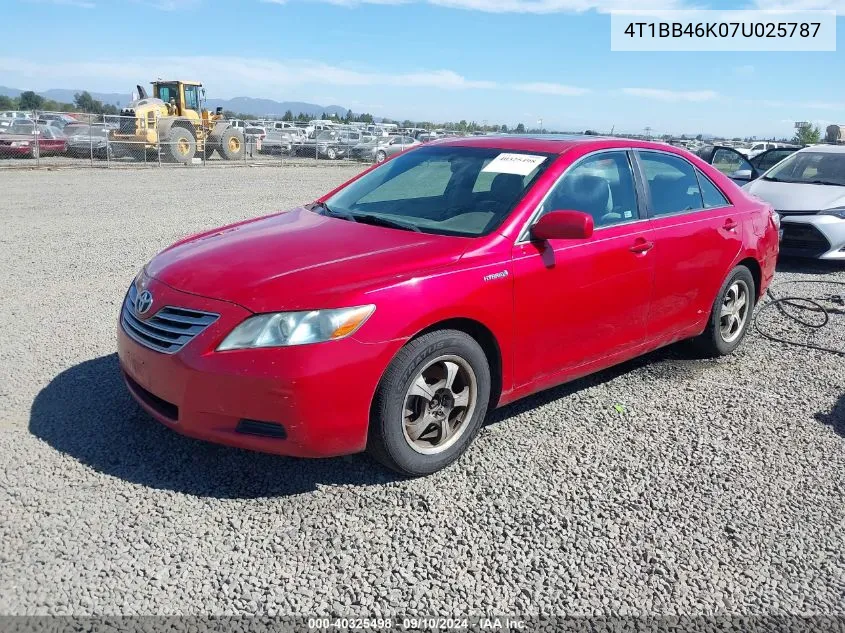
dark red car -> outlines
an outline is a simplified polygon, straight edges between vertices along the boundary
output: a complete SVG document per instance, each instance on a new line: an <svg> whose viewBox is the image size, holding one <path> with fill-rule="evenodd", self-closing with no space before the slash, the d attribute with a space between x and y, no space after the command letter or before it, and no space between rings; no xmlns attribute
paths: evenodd
<svg viewBox="0 0 845 633"><path fill-rule="evenodd" d="M744 194L732 181L695 156L667 145L618 139L499 137L458 138L413 149L365 172L311 205L191 236L166 249L147 263L127 292L118 327L119 362L130 392L150 414L179 433L229 445L286 455L321 457L365 451L402 473L416 476L436 471L458 458L471 442L489 409L684 339L693 339L707 354L729 354L740 344L750 323L753 307L772 279L778 250L777 218L769 206Z"/></svg>
<svg viewBox="0 0 845 633"><path fill-rule="evenodd" d="M46 125L38 125L36 129L34 126L11 126L7 133L0 134L0 156L23 157L34 157L49 155L61 154L66 151L67 140L60 131Z"/></svg>

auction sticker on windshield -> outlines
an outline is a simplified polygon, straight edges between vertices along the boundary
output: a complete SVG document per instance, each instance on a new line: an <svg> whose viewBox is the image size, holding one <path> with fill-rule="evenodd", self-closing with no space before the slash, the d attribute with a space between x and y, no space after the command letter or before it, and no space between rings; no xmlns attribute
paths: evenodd
<svg viewBox="0 0 845 633"><path fill-rule="evenodd" d="M510 153L501 153L481 170L485 172L512 174L522 176L526 176L533 172L536 168L546 160L545 156Z"/></svg>

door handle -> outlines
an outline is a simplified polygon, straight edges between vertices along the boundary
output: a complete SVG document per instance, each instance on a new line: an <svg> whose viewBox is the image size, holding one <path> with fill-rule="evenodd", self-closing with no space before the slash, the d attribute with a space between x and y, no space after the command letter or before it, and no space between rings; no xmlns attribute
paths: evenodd
<svg viewBox="0 0 845 633"><path fill-rule="evenodd" d="M723 226L724 229L728 231L735 231L738 226L737 222L731 218L730 218L725 221L725 222Z"/></svg>
<svg viewBox="0 0 845 633"><path fill-rule="evenodd" d="M654 242L639 239L631 246L629 250L634 253L640 254L644 254L651 250L654 246Z"/></svg>

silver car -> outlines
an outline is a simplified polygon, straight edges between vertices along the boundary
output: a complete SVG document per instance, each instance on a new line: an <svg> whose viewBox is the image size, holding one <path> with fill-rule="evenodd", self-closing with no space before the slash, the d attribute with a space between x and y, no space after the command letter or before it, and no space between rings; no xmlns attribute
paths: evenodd
<svg viewBox="0 0 845 633"><path fill-rule="evenodd" d="M384 162L388 158L409 148L422 144L413 138L405 136L388 136L374 139L366 154L361 157L373 160L378 163Z"/></svg>
<svg viewBox="0 0 845 633"><path fill-rule="evenodd" d="M845 261L845 145L818 145L799 150L783 160L769 170L760 178L743 187L747 192L772 204L781 217L782 238L781 243L781 253L787 255Z"/></svg>

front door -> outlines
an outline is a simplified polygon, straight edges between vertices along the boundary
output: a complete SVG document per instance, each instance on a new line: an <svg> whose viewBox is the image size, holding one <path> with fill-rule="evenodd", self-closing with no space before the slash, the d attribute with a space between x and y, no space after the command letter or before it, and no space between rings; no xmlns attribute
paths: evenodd
<svg viewBox="0 0 845 633"><path fill-rule="evenodd" d="M560 382L580 373L578 368L590 364L611 364L644 343L653 277L653 241L647 220L641 218L637 194L628 153L624 151L609 151L587 156L568 169L544 200L538 214L554 210L579 210L593 215L596 229L592 238L582 240L520 241L514 246L515 380L517 387L534 382Z"/></svg>

